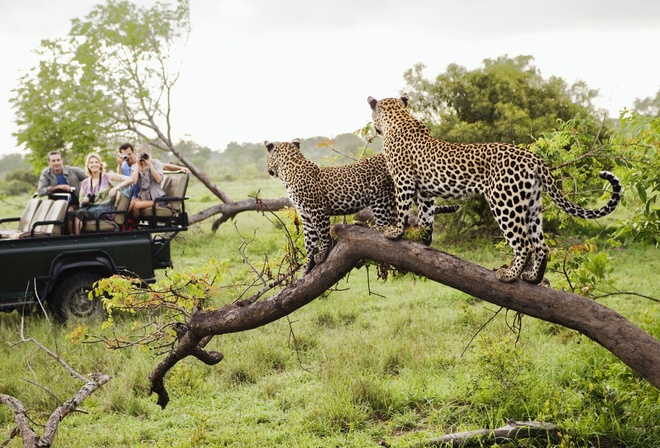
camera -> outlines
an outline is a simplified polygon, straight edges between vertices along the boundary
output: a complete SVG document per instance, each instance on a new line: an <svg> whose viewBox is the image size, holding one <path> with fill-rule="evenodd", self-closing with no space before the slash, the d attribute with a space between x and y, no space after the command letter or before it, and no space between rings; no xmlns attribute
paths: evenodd
<svg viewBox="0 0 660 448"><path fill-rule="evenodd" d="M149 154L145 152L140 154L140 160L148 160L149 158Z"/></svg>
<svg viewBox="0 0 660 448"><path fill-rule="evenodd" d="M88 193L87 197L89 201L89 203L93 203L95 200L95 194L93 193L89 194Z"/></svg>
<svg viewBox="0 0 660 448"><path fill-rule="evenodd" d="M123 160L128 160L128 155L123 155Z"/></svg>

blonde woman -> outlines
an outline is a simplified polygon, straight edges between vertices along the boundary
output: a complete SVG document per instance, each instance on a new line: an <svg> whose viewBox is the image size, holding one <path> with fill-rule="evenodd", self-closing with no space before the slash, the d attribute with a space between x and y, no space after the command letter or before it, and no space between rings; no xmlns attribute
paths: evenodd
<svg viewBox="0 0 660 448"><path fill-rule="evenodd" d="M69 232L77 236L80 233L85 221L96 220L100 213L114 212L114 194L109 194L112 188L111 181L120 182L126 178L116 173L112 172L104 173L104 167L105 165L100 155L96 151L87 155L85 165L86 171L89 177L83 180L81 184L81 189L79 198L80 206L78 210L69 213ZM115 216L111 215L103 215L108 219L113 219Z"/></svg>

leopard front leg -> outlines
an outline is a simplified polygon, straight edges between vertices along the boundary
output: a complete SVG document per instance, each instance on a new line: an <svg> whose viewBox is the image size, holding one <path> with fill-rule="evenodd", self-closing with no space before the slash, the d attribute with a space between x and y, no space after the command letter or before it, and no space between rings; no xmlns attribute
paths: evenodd
<svg viewBox="0 0 660 448"><path fill-rule="evenodd" d="M318 247L319 237L311 219L307 214L301 214L301 218L303 223L303 229L304 243L306 254L306 262L303 268L303 273L306 274L310 272L316 265L316 255L318 251Z"/></svg>
<svg viewBox="0 0 660 448"><path fill-rule="evenodd" d="M325 208L316 208L308 211L307 214L311 229L310 234L314 234L313 251L311 254L308 252L306 265L309 269L304 272L307 273L315 266L324 262L332 246L332 240L330 234L330 219Z"/></svg>

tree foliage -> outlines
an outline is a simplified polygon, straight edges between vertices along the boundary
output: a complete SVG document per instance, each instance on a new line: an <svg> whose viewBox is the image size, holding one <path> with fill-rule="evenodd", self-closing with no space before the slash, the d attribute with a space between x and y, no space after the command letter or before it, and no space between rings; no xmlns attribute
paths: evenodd
<svg viewBox="0 0 660 448"><path fill-rule="evenodd" d="M554 129L557 119L567 121L579 114L587 116L592 115L594 110L591 100L597 95L597 91L589 89L584 82L578 82L570 86L561 78L553 76L545 80L534 65L532 56L518 56L514 58L503 56L483 61L483 67L471 70L456 64L450 64L445 73L440 74L433 80L425 79L423 75L424 65L420 63L405 72L404 77L407 84L405 90L411 99L409 108L429 125L434 136L445 140L465 143L494 141L521 144L529 144L543 132Z"/></svg>
<svg viewBox="0 0 660 448"><path fill-rule="evenodd" d="M648 97L642 99L638 98L634 100L632 110L638 114L650 117L660 117L660 91L659 89L654 97Z"/></svg>
<svg viewBox="0 0 660 448"><path fill-rule="evenodd" d="M177 44L186 40L190 28L188 0L179 0L174 8L157 2L152 8L140 7L128 1L109 0L106 5L96 5L85 19L74 19L68 37L43 41L37 51L41 59L40 63L20 79L11 101L15 110L19 129L15 134L18 143L30 151L28 156L37 170L45 165L47 152L54 149L62 151L68 163L82 164L85 155L93 149L116 149L117 142L131 138L161 142L158 147L174 146L170 139L170 94L178 75L178 64L172 58L173 49Z"/></svg>
<svg viewBox="0 0 660 448"><path fill-rule="evenodd" d="M619 125L614 131L609 140L609 144L617 156L615 160L620 167L623 184L628 188L628 193L624 198L624 205L631 211L630 218L621 220L615 224L617 229L615 235L625 242L638 241L651 244L660 245L660 116L652 117L644 116L634 113L625 112L620 116Z"/></svg>

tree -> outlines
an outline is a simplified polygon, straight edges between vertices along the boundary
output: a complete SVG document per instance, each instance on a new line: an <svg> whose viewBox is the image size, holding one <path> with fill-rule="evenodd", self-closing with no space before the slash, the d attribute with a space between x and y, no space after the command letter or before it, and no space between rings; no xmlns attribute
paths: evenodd
<svg viewBox="0 0 660 448"><path fill-rule="evenodd" d="M191 218L191 224L198 217L203 219L221 212L226 221L237 213L234 201L184 154L189 145L183 141L181 150L172 139L172 114L171 99L179 73L180 62L174 57L177 47L185 44L190 31L188 0L178 0L173 7L159 2L150 8L139 7L126 0L108 0L107 4L95 6L86 19L74 19L67 38L43 41L38 51L42 59L38 66L22 77L11 101L16 112L19 129L15 134L19 144L30 150L29 158L37 171L45 166L47 151L60 148L68 163L82 164L85 156L93 147L113 158L119 142L126 140L148 141L156 148L171 154L191 171L223 204ZM257 208L256 199L245 201L251 211ZM273 203L273 207L289 200L283 198Z"/></svg>
<svg viewBox="0 0 660 448"><path fill-rule="evenodd" d="M641 115L652 117L660 117L660 89L654 97L649 97L642 99L636 98L633 103L633 111Z"/></svg>
<svg viewBox="0 0 660 448"><path fill-rule="evenodd" d="M179 310L185 317L184 321L174 325L178 340L151 373L151 392L157 394L159 404L164 408L170 400L164 380L167 372L185 357L192 356L209 365L215 365L223 359L223 353L206 351L205 347L213 336L250 330L280 319L322 295L353 269L361 266L368 260L384 263L444 284L508 309L576 330L602 345L656 387L660 388L660 342L615 312L585 297L523 282L503 283L496 279L494 272L429 247L407 240L393 242L374 230L354 225L335 225L333 231L337 238L336 244L325 262L319 265L306 276L295 280L295 270L282 269L271 281L264 281L261 289L251 297L238 299L218 309L202 310L203 296L208 286L214 283L215 277L207 272L195 272L195 277L202 280L197 288L183 277L177 276L170 291L154 291L155 308L162 314L165 299L177 307L181 306L179 299L171 298L171 292L185 286L184 295L189 304L187 311ZM130 296L123 286L114 295L121 304ZM144 297L135 296L135 306L144 307L147 302ZM274 287L285 284L285 288L267 297ZM112 293L112 287L107 284L103 287ZM117 304L113 298L113 308Z"/></svg>
<svg viewBox="0 0 660 448"><path fill-rule="evenodd" d="M423 78L424 65L420 63L405 72L404 79L407 84L405 90L410 99L410 107L431 129L433 135L444 140L463 143L482 142L504 142L524 145L530 143L543 132L554 129L558 120L567 121L579 114L590 117L595 112L591 100L597 95L597 91L589 89L584 82L578 82L569 87L563 79L553 76L546 80L534 65L532 56L519 56L512 58L502 56L495 59L484 59L483 67L471 71L457 64L449 64L446 72L438 75L433 82Z"/></svg>

